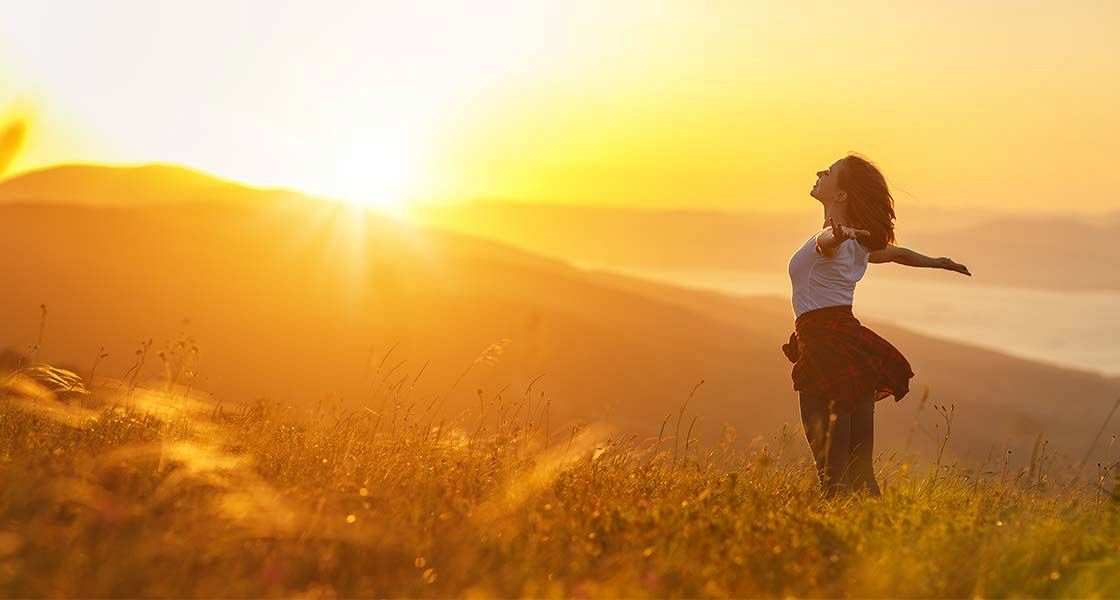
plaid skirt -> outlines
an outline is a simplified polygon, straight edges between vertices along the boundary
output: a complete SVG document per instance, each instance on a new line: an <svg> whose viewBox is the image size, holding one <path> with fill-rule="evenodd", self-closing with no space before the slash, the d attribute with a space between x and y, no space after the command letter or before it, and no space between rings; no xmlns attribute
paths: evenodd
<svg viewBox="0 0 1120 600"><path fill-rule="evenodd" d="M840 305L806 311L795 320L795 330L781 349L793 364L791 376L794 390L814 393L835 401L839 410L849 414L858 400L870 396L877 401L893 395L898 402L909 392L909 381L914 375L908 360L892 344L859 322L853 314L851 305Z"/></svg>

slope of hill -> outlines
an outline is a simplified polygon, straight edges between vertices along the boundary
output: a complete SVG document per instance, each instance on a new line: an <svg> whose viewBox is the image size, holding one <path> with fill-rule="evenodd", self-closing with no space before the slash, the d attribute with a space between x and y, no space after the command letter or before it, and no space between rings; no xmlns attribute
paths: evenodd
<svg viewBox="0 0 1120 600"><path fill-rule="evenodd" d="M145 378L172 372L191 346L198 348L195 387L233 401L263 397L290 404L310 404L339 397L356 408L367 404L371 386L403 386L415 406L367 407L377 412L419 410L431 404L448 415L484 410L491 419L499 398L538 408L548 401L554 425L568 419L606 420L621 431L655 437L666 415L674 413L700 380L705 381L689 405L689 415L700 415L694 434L711 441L727 422L738 429L741 441L800 422L786 360L779 350L792 325L792 313L784 304L688 290L584 270L505 245L453 233L406 226L339 205L292 196L285 202L119 207L12 204L0 206L0 307L7 316L0 343L26 352L40 338L40 304L47 305L39 357L89 374L102 347L110 356L96 364L98 373L122 376L141 360ZM880 448L899 451L912 436L913 449L931 449L935 417L927 406L916 431L912 425L924 387L929 386L931 402L957 405L953 450L979 457L1008 443L1024 458L1041 431L1052 447L1080 453L1120 390L1115 382L884 327L880 329L909 356L918 374L904 403L880 403ZM135 354L149 338L154 341L147 353Z"/></svg>
<svg viewBox="0 0 1120 600"><path fill-rule="evenodd" d="M37 377L0 378L0 444L5 595L18 598L529 597L599 598L754 597L883 598L1047 597L1120 598L1120 480L1109 475L1099 490L1097 469L1072 470L1045 457L1017 467L942 464L937 470L886 455L880 462L882 497L820 498L813 468L789 439L739 452L722 442L675 447L672 440L608 439L597 427L547 437L544 423L505 422L499 430L476 435L470 423L442 423L432 431L421 414L403 420L393 429L362 411L356 418L322 406L309 415L272 406L235 407L142 386L129 392L106 379L78 399L45 407Z"/></svg>

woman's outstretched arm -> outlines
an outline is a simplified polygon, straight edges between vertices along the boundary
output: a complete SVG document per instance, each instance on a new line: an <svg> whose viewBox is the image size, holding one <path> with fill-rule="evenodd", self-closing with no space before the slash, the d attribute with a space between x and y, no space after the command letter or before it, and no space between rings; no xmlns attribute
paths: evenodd
<svg viewBox="0 0 1120 600"><path fill-rule="evenodd" d="M884 249L871 252L868 260L872 263L878 263L893 262L907 266L931 268L940 268L950 270L971 276L966 266L958 263L947 257L941 257L935 258L924 255L904 247L889 245Z"/></svg>

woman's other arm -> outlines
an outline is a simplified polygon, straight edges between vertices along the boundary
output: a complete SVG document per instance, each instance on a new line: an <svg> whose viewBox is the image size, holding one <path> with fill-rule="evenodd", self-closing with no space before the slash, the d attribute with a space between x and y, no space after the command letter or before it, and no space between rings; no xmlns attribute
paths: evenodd
<svg viewBox="0 0 1120 600"><path fill-rule="evenodd" d="M888 245L885 249L869 252L869 263L880 263L893 262L908 266L930 268L940 268L953 271L971 276L966 266L958 263L947 257L929 257L904 247Z"/></svg>

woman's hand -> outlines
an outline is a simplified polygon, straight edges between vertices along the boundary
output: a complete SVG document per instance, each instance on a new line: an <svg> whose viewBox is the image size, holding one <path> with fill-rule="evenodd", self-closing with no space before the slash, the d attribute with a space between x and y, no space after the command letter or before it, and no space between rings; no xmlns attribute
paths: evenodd
<svg viewBox="0 0 1120 600"><path fill-rule="evenodd" d="M841 242L847 239L856 239L860 236L870 236L871 234L868 230L849 227L835 224L833 218L829 216L829 224L832 229L832 232L835 239Z"/></svg>
<svg viewBox="0 0 1120 600"><path fill-rule="evenodd" d="M829 257L834 255L837 248L847 239L855 239L860 236L871 236L870 232L866 230L837 225L832 217L828 217L828 226L818 234L817 241L817 252L824 256Z"/></svg>
<svg viewBox="0 0 1120 600"><path fill-rule="evenodd" d="M971 276L971 275L966 266L955 262L950 257L941 257L937 259L938 262L937 267L957 272L966 275Z"/></svg>

